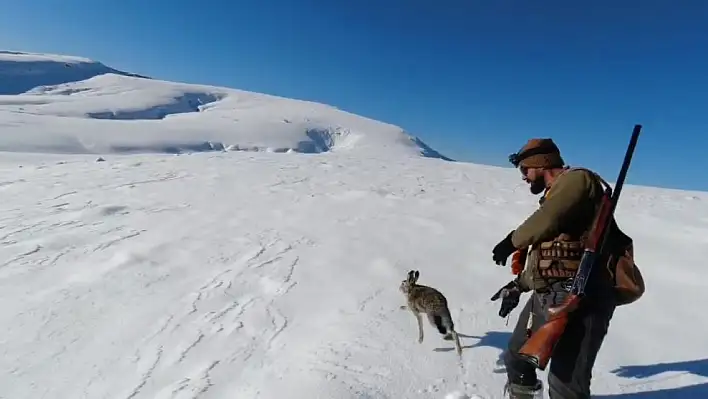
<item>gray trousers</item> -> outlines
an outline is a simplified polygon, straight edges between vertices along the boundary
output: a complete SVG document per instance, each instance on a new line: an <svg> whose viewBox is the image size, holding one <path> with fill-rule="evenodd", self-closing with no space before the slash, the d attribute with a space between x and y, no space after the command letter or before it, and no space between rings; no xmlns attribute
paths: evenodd
<svg viewBox="0 0 708 399"><path fill-rule="evenodd" d="M593 366L605 336L615 308L613 304L600 302L586 297L581 307L572 313L565 331L554 350L549 365L548 390L551 399L589 399ZM547 309L562 302L567 294L561 287L555 287L552 291L544 293L533 292L520 314L519 319L510 339L504 357L509 382L513 384L533 386L537 381L536 368L515 355L527 339L527 325L529 314L533 311L532 331L536 331L546 320Z"/></svg>

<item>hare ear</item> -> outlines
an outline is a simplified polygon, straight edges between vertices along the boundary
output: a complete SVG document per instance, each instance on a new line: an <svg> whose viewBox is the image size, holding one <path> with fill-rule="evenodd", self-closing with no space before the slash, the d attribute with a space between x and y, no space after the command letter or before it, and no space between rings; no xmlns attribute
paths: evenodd
<svg viewBox="0 0 708 399"><path fill-rule="evenodd" d="M414 281L417 281L419 277L420 274L418 270L417 269L414 273Z"/></svg>
<svg viewBox="0 0 708 399"><path fill-rule="evenodd" d="M408 272L407 282L414 282L416 278L415 276L415 272L412 270Z"/></svg>

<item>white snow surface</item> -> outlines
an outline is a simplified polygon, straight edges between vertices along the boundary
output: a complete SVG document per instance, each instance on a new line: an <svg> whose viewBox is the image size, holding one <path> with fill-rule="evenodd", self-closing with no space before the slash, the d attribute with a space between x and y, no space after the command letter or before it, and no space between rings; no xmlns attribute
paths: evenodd
<svg viewBox="0 0 708 399"><path fill-rule="evenodd" d="M512 277L509 270L491 262L491 248L535 209L538 204L514 170L422 157L387 139L404 136L395 128L318 105L219 89L201 90L231 104L251 105L204 111L147 121L95 120L80 113L107 111L111 89L127 98L122 113L146 108L154 98L189 92L189 86L102 74L85 81L3 98L0 126L6 151L0 155L0 398L89 398L370 399L375 398L500 399L505 378L496 365L520 309L508 321L497 316L499 305L488 298ZM649 289L640 302L617 309L595 368L592 386L596 398L695 398L708 396L708 319L701 312L706 289L704 260L708 257L708 193L626 186L617 213L620 226L636 240L636 257ZM101 162L68 140L63 154L57 154L54 136L71 135L100 142L105 150L127 136L142 146L160 140L205 138L197 128L199 115L221 115L231 127L238 118L258 127L279 127L268 110L287 111L294 125L300 112L342 118L328 120L360 126L349 149L310 154L230 151L174 155L155 153L108 153ZM400 308L406 300L397 287L410 269L420 270L420 281L445 293L464 347L462 360L429 324L425 325L425 340L418 344L415 317ZM232 136L288 141L269 129ZM206 125L219 126L218 118L202 118ZM145 98L126 87L160 96ZM382 142L391 144L387 150L373 148ZM227 129L212 134L228 138Z"/></svg>
<svg viewBox="0 0 708 399"><path fill-rule="evenodd" d="M393 156L417 156L443 157L416 137L409 135L400 127L343 111L327 105L222 87L173 82L129 75L83 58L0 52L0 95L0 141L0 151L80 154L85 153L175 153L191 151L238 150L315 153L333 151L345 151L369 154L376 152ZM32 75L24 70L31 66ZM25 91L13 90L20 85Z"/></svg>
<svg viewBox="0 0 708 399"><path fill-rule="evenodd" d="M3 397L14 398L387 398L502 398L503 374L493 372L513 325L497 316L498 305L488 298L512 277L508 269L491 263L491 247L535 208L535 201L512 170L436 160L364 158L331 153L314 155L233 152L184 155L121 155L98 162L87 156L13 155L0 158L0 261L0 342ZM703 260L708 256L708 194L626 186L617 214L622 227L637 240L637 261L646 277L648 292L639 302L617 310L594 373L593 392L603 398L657 398L661 389L675 397L700 397L708 392L708 318L701 316L706 286ZM465 349L460 362L451 345L426 324L425 341L418 345L414 316L398 307L406 302L397 287L409 269L420 270L420 283L436 287L446 294Z"/></svg>

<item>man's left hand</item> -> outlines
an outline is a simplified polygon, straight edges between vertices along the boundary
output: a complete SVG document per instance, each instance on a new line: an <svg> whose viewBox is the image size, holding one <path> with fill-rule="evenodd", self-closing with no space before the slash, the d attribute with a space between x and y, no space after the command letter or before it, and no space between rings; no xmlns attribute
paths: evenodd
<svg viewBox="0 0 708 399"><path fill-rule="evenodd" d="M501 241L494 247L493 252L493 258L494 262L498 265L505 266L507 258L513 253L516 249L512 243L511 237L514 231L512 231Z"/></svg>
<svg viewBox="0 0 708 399"><path fill-rule="evenodd" d="M502 300L500 309L498 313L500 317L504 318L514 309L518 306L520 298L521 292L520 286L516 280L512 280L507 284L496 292L490 299L495 301L501 298Z"/></svg>

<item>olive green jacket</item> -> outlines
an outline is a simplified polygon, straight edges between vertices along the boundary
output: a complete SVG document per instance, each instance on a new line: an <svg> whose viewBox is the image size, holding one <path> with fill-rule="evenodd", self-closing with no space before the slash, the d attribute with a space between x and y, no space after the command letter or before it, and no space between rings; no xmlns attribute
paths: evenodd
<svg viewBox="0 0 708 399"><path fill-rule="evenodd" d="M535 290L545 287L549 282L541 278L536 271L537 246L544 241L549 241L563 234L579 237L588 230L593 222L596 207L603 193L603 187L593 172L582 169L567 169L558 176L544 194L544 198L539 208L514 230L511 239L513 244L517 249L526 248L531 246L524 270L519 277L519 282L523 290Z"/></svg>

